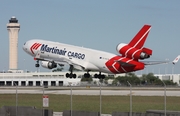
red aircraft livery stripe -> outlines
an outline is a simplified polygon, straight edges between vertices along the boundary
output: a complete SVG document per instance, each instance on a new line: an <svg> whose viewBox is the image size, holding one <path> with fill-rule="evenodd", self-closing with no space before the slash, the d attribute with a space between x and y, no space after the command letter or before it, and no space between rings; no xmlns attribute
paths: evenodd
<svg viewBox="0 0 180 116"><path fill-rule="evenodd" d="M139 62L125 57L120 56L116 56L112 58L105 63L105 64L110 71L115 74L119 73L123 73L135 71L139 70L144 69L144 63ZM131 64L132 66L123 65L120 63L121 62L122 62ZM117 61L121 61L119 62Z"/></svg>
<svg viewBox="0 0 180 116"><path fill-rule="evenodd" d="M40 47L39 46L43 45L39 43L34 43L30 48L31 51L34 55L34 51L32 50L36 50Z"/></svg>
<svg viewBox="0 0 180 116"><path fill-rule="evenodd" d="M142 28L136 35L128 45L135 48L140 49L142 48L145 42L149 32L150 32L151 26L149 25L144 25Z"/></svg>

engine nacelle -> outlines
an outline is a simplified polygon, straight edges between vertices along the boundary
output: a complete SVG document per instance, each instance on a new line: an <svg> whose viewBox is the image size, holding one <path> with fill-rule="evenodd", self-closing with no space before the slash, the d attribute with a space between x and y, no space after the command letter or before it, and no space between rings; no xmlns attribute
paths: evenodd
<svg viewBox="0 0 180 116"><path fill-rule="evenodd" d="M152 50L147 48L138 49L130 46L127 44L122 43L118 45L117 45L116 49L118 53L123 54L121 55L129 58L132 59L142 59L140 60L146 59L150 57L151 54L152 56Z"/></svg>
<svg viewBox="0 0 180 116"><path fill-rule="evenodd" d="M41 64L41 66L45 68L52 69L57 67L57 64L55 62L51 61L42 61Z"/></svg>

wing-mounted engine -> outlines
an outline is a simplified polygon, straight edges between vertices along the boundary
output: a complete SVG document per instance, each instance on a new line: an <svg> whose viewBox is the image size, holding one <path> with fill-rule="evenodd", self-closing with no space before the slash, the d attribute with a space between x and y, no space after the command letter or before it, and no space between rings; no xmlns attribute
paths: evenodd
<svg viewBox="0 0 180 116"><path fill-rule="evenodd" d="M122 54L122 56L132 59L137 59L135 60L142 59L140 60L146 59L150 57L151 54L152 56L152 50L148 48L145 48L145 47L141 49L136 48L131 46L127 44L122 43L118 45L117 45L116 49L118 53Z"/></svg>
<svg viewBox="0 0 180 116"><path fill-rule="evenodd" d="M52 69L57 67L57 64L53 61L42 61L41 64L41 66L45 68Z"/></svg>

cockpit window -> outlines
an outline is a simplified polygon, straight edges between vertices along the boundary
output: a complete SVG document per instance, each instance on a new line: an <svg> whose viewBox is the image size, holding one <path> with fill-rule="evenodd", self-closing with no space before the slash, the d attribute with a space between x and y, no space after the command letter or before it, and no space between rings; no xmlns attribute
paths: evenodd
<svg viewBox="0 0 180 116"><path fill-rule="evenodd" d="M25 41L24 46L26 43Z"/></svg>

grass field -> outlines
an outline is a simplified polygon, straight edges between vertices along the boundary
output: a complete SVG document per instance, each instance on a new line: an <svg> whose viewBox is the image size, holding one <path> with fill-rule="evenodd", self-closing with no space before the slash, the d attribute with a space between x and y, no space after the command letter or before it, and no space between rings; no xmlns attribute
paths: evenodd
<svg viewBox="0 0 180 116"><path fill-rule="evenodd" d="M132 99L132 111L135 112L145 112L145 111L150 109L159 110L164 110L164 98L163 96L159 96L155 97L156 96L151 97L139 96L133 96ZM102 113L105 114L110 114L114 111L127 112L129 111L129 96L102 96ZM74 95L72 96L73 100L72 105L73 110L82 111L99 111L100 105L99 98L100 100L99 96ZM49 109L53 109L53 111L60 112L64 111L65 110L70 110L70 96L68 95L58 95L50 94L49 97ZM39 109L42 108L42 94L36 94L38 95L32 94L18 94L18 106L34 106ZM0 107L5 106L15 106L16 104L16 95L14 94L1 94L0 97ZM180 111L180 97L167 97L167 110Z"/></svg>

